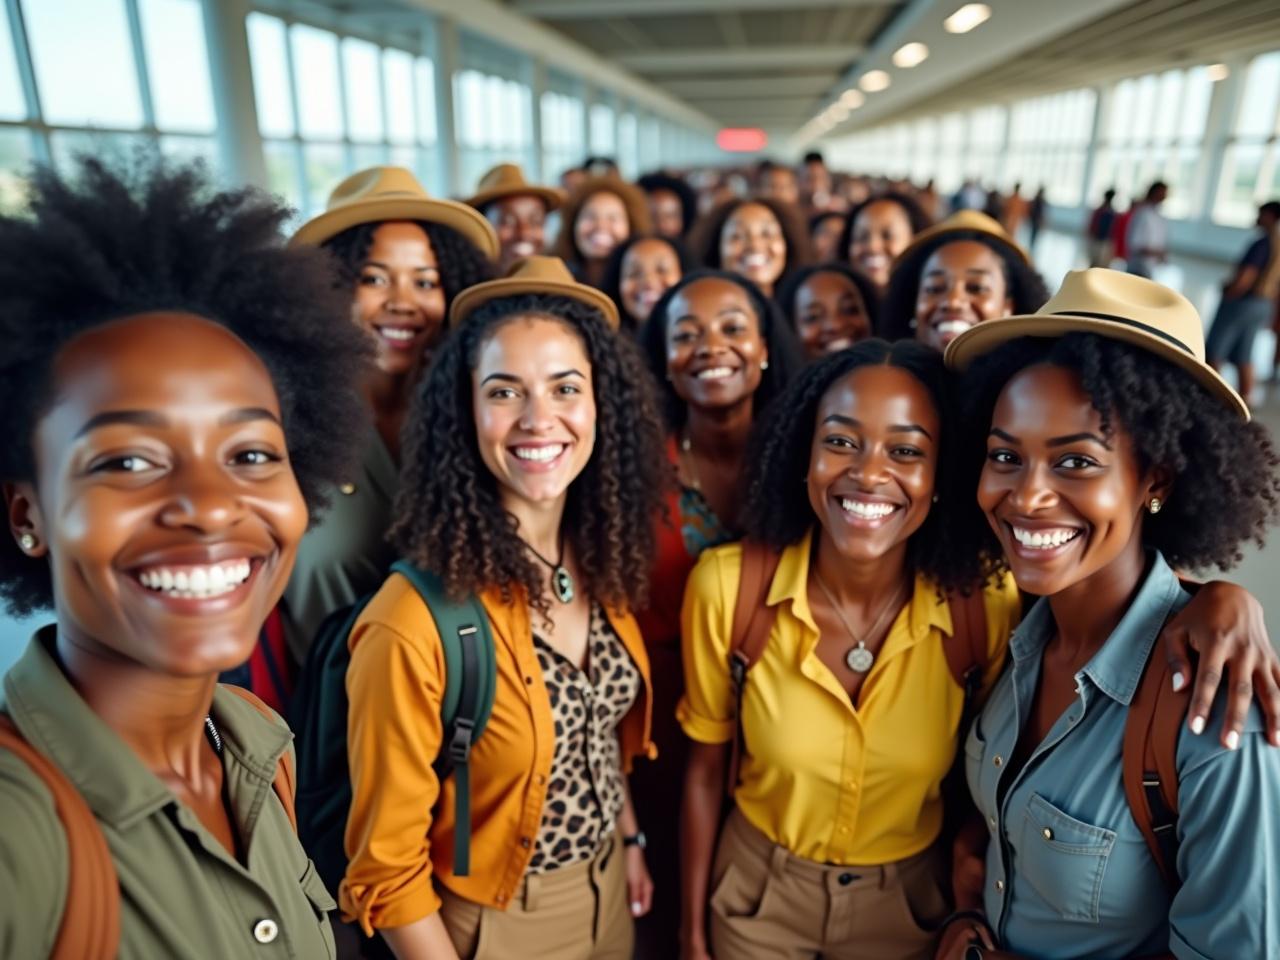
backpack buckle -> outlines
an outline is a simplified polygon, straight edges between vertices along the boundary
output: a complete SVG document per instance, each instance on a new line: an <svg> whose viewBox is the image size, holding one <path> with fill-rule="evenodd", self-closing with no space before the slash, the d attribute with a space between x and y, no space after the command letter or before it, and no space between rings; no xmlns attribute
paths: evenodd
<svg viewBox="0 0 1280 960"><path fill-rule="evenodd" d="M475 724L471 718L463 717L458 717L455 722L453 732L447 750L448 758L456 765L464 764L468 761L472 744Z"/></svg>
<svg viewBox="0 0 1280 960"><path fill-rule="evenodd" d="M745 683L747 668L747 664L745 656L739 651L734 651L731 656L729 665L731 678L733 684L736 689L741 690Z"/></svg>

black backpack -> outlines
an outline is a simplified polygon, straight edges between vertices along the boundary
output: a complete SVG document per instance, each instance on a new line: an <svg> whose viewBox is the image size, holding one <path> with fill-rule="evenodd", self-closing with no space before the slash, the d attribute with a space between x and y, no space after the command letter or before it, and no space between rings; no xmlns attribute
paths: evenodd
<svg viewBox="0 0 1280 960"><path fill-rule="evenodd" d="M352 795L348 761L346 673L350 663L348 637L373 594L329 615L321 624L292 698L289 721L296 735L298 835L329 889L336 891L347 867L344 836ZM442 783L451 773L455 778L454 875L468 876L471 826L469 757L472 745L483 732L490 716L496 687L496 658L488 618L478 599L472 595L460 604L449 600L439 577L399 560L390 569L408 579L431 612L440 636L446 665L445 688L441 710L444 735L441 750L432 765Z"/></svg>

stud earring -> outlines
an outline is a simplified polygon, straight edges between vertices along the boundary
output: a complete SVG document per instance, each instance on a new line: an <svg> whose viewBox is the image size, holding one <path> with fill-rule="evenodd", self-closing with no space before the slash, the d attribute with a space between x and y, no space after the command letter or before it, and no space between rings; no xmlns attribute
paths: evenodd
<svg viewBox="0 0 1280 960"><path fill-rule="evenodd" d="M19 538L20 547L25 551L32 551L36 546L38 541L35 536L29 533L22 533Z"/></svg>
<svg viewBox="0 0 1280 960"><path fill-rule="evenodd" d="M1158 514L1161 510L1163 505L1161 499L1153 497L1148 504L1148 509L1151 514Z"/></svg>
<svg viewBox="0 0 1280 960"><path fill-rule="evenodd" d="M767 359L761 361L760 368L762 371L767 370L769 365Z"/></svg>
<svg viewBox="0 0 1280 960"><path fill-rule="evenodd" d="M935 504L939 502L939 495L935 493L932 497L932 503L934 503Z"/></svg>

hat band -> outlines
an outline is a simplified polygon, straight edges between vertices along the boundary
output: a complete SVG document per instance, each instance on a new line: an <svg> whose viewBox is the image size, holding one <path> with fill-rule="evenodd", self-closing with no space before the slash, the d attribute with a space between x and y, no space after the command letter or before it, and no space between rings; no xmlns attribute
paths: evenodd
<svg viewBox="0 0 1280 960"><path fill-rule="evenodd" d="M1157 328L1123 316L1097 312L1071 310L1053 312L1053 316L1072 316L1103 320L1117 323L1140 330L1163 340L1195 358L1195 353L1187 344L1170 334Z"/></svg>

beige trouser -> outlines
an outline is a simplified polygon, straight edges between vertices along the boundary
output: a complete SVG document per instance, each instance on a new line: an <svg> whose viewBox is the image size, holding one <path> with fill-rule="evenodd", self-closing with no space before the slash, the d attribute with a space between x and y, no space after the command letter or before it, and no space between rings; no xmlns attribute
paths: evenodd
<svg viewBox="0 0 1280 960"><path fill-rule="evenodd" d="M709 904L711 951L716 960L797 960L820 957L824 960L932 960L936 941L932 928L949 914L943 859L931 850L895 863L869 867L829 866L800 858L768 840L734 808L725 823L713 866Z"/></svg>
<svg viewBox="0 0 1280 960"><path fill-rule="evenodd" d="M634 930L626 893L626 878L622 843L616 836L610 838L592 860L524 878L506 911L480 905L460 897L437 884L436 889L443 901L441 916L461 960L631 960Z"/></svg>

